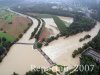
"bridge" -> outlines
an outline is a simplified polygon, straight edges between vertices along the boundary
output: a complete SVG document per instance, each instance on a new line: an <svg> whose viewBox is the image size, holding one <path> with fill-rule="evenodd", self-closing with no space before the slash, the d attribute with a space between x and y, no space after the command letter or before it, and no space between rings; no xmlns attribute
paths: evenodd
<svg viewBox="0 0 100 75"><path fill-rule="evenodd" d="M55 64L49 57L42 49L37 48L37 50L41 53L51 66L53 66ZM33 45L34 47L34 43L22 43L20 42L18 43L19 42L13 44L18 44L29 45Z"/></svg>

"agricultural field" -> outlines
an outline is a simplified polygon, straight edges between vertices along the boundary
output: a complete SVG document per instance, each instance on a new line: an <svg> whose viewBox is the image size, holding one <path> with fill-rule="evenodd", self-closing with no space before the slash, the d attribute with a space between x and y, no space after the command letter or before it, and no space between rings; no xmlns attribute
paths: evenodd
<svg viewBox="0 0 100 75"><path fill-rule="evenodd" d="M2 19L3 19L9 24L11 24L13 20L13 19L15 16L15 14L10 12L11 11L6 10L2 10L0 13L1 20Z"/></svg>
<svg viewBox="0 0 100 75"><path fill-rule="evenodd" d="M0 31L6 32L7 34L16 38L18 38L20 34L22 34L29 26L30 24L31 26L32 21L26 17L23 17L19 15L16 15L16 14L9 11L5 9L2 9L0 12Z"/></svg>

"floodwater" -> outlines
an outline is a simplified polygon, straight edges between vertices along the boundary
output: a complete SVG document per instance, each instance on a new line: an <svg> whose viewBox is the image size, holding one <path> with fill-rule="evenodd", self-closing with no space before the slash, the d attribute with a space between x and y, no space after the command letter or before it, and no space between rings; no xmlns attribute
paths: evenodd
<svg viewBox="0 0 100 75"><path fill-rule="evenodd" d="M78 48L83 46L83 44L88 42L92 40L92 38L94 38L96 36L99 31L100 27L100 23L98 22L96 26L90 31L86 32L84 32L71 36L67 38L63 37L61 37L57 40L54 41L49 44L50 45L42 48L42 49L52 60L58 64L64 65L70 67L68 68L73 68L71 67L75 66L79 65L79 59L80 55L75 58L72 58L72 54L75 49L79 49ZM79 39L84 37L84 36L88 34L92 36L91 37L90 39L86 39L85 41L81 42L79 42Z"/></svg>
<svg viewBox="0 0 100 75"><path fill-rule="evenodd" d="M39 50L34 50L33 47L33 45L26 45L18 44L14 44L9 51L7 55L3 60L1 64L0 62L0 75L10 75L14 72L20 73L18 74L20 75L24 75L27 71L31 70L31 67L42 67L46 68L51 66L50 65L46 60L41 54L41 53L37 51ZM33 25L31 27L23 36L18 42L21 43L34 43L35 40L34 39L30 40L29 39L31 35L31 34L36 26L38 25L38 21L36 19L32 18L31 18L33 21Z"/></svg>
<svg viewBox="0 0 100 75"><path fill-rule="evenodd" d="M33 49L33 45L24 45L14 44L9 51L7 55L2 62L1 64L0 62L0 75L10 75L14 72L20 73L18 74L20 75L24 75L27 71L31 70L31 66L38 67L50 67L50 65L42 55L38 51ZM100 23L98 22L96 26L91 31L87 32L80 33L69 37L67 38L62 37L57 40L54 41L49 44L50 45L42 48L45 53L55 62L58 64L60 64L68 66L74 66L79 65L79 56L74 59L72 57L72 52L76 49L83 46L83 44L88 42L88 41L92 40L92 38L96 36L100 28ZM33 20L33 24L32 26L23 36L18 42L27 43L34 43L35 39L29 40L31 34L34 29L38 24L38 21L36 19L29 17ZM85 36L86 34L90 34L92 36L91 38L84 41L80 43L79 40L81 38ZM47 23L45 24L49 25L48 23L50 22L48 18L48 22L45 20ZM58 32L59 31L55 31L56 35ZM53 25L52 23L51 25Z"/></svg>

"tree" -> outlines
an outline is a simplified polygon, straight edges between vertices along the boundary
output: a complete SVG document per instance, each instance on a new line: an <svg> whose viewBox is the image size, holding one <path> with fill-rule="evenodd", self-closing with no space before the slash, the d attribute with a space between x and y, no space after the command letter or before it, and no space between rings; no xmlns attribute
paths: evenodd
<svg viewBox="0 0 100 75"><path fill-rule="evenodd" d="M18 75L18 73L13 72L13 74L11 75Z"/></svg>
<svg viewBox="0 0 100 75"><path fill-rule="evenodd" d="M4 37L2 37L2 42L6 42L6 38Z"/></svg>
<svg viewBox="0 0 100 75"><path fill-rule="evenodd" d="M37 48L41 48L42 47L42 43L38 42L37 43Z"/></svg>
<svg viewBox="0 0 100 75"><path fill-rule="evenodd" d="M37 68L33 69L33 70L26 73L25 75L49 75L43 70L45 69L40 68Z"/></svg>

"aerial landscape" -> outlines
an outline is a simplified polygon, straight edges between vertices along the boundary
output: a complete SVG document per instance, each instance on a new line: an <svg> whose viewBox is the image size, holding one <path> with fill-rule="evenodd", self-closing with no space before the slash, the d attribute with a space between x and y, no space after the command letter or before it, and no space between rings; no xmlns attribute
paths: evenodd
<svg viewBox="0 0 100 75"><path fill-rule="evenodd" d="M0 0L0 75L99 75L100 73L100 0L48 0Z"/></svg>

